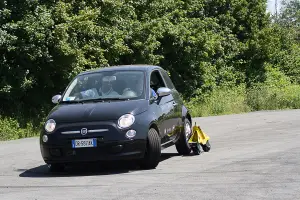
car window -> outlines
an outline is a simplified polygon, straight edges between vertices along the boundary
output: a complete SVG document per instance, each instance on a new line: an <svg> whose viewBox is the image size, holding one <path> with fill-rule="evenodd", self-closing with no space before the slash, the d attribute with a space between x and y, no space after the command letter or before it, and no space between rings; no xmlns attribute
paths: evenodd
<svg viewBox="0 0 300 200"><path fill-rule="evenodd" d="M145 98L144 88L144 84L145 76L144 72L135 70L129 71L119 70L121 71L113 70L111 71L97 72L81 75L75 78L67 89L63 97L62 101L85 100L90 100L100 98L110 98L133 99L138 99Z"/></svg>
<svg viewBox="0 0 300 200"><path fill-rule="evenodd" d="M168 74L165 70L161 70L161 73L166 83L168 88L172 89L176 88L175 87L171 79Z"/></svg>
<svg viewBox="0 0 300 200"><path fill-rule="evenodd" d="M151 73L150 82L150 87L156 92L157 92L158 88L162 87L166 87L166 86L159 72L159 71L156 70Z"/></svg>

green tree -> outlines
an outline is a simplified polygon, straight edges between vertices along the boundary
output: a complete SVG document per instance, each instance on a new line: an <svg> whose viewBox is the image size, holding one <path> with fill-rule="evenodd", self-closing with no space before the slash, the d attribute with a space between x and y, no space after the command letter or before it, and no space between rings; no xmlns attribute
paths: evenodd
<svg viewBox="0 0 300 200"><path fill-rule="evenodd" d="M282 3L282 7L279 16L274 25L276 28L274 32L275 33L274 38L278 38L279 44L278 44L281 48L279 52L274 57L273 61L275 62L277 66L281 68L287 76L291 78L292 82L300 84L300 0L284 0Z"/></svg>
<svg viewBox="0 0 300 200"><path fill-rule="evenodd" d="M40 0L6 1L0 1L0 114L17 118L29 119L44 116L52 106L50 100L52 95L63 91L68 82L78 73L85 70L120 64L151 64L160 65L169 71L176 86L186 99L199 95L203 96L212 91L218 86L233 86L245 83L250 85L254 82L264 82L266 75L266 66L273 66L283 71L294 80L298 81L299 65L293 63L297 62L298 46L293 43L293 33L286 34L279 26L272 25L269 17L266 13L266 0L134 0L108 0L104 1L92 0Z"/></svg>
<svg viewBox="0 0 300 200"><path fill-rule="evenodd" d="M298 0L283 0L282 2L282 6L279 17L279 21L282 26L289 27L300 27L300 1Z"/></svg>

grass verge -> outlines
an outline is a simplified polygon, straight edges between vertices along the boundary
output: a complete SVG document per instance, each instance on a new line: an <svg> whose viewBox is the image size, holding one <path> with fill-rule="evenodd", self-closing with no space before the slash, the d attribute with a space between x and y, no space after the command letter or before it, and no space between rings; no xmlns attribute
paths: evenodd
<svg viewBox="0 0 300 200"><path fill-rule="evenodd" d="M211 93L203 97L197 97L186 103L188 108L189 108L193 117L211 116L215 115L236 114L262 110L271 110L292 109L296 109L300 108L300 85L271 86L269 85L258 85L248 89L242 86L232 88L225 87L221 87L216 89Z"/></svg>

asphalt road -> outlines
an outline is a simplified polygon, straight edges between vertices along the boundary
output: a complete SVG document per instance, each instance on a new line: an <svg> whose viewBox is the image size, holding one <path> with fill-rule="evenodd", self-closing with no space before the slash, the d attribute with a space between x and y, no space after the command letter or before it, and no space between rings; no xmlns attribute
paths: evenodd
<svg viewBox="0 0 300 200"><path fill-rule="evenodd" d="M88 166L61 174L51 175L48 171L41 158L37 138L33 138L6 142L0 142L0 200L8 199L17 200L26 199L30 200L89 199L103 199L138 200L151 199L156 200L209 199L300 199L300 110L276 112L259 112L247 114L202 118L194 119L211 138L212 151L198 156L188 156L184 157L178 156L174 147L164 150L162 160L157 169L144 171L135 169L126 166L112 169L101 169L94 166Z"/></svg>

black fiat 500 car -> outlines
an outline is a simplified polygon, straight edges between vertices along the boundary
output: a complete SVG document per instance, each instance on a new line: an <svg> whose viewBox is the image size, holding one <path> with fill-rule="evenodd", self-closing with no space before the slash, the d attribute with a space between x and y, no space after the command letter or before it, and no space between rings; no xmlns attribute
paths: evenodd
<svg viewBox="0 0 300 200"><path fill-rule="evenodd" d="M49 114L40 136L40 146L42 157L52 171L62 170L66 164L82 162L118 160L129 160L136 161L143 168L149 169L154 168L159 164L162 149L175 145L179 154L188 154L192 151L187 140L191 136L192 126L191 116L188 111L173 84L166 71L159 66L137 65L115 66L80 73L71 81L62 95L55 95L52 100L56 105Z"/></svg>

